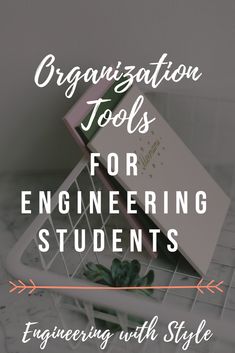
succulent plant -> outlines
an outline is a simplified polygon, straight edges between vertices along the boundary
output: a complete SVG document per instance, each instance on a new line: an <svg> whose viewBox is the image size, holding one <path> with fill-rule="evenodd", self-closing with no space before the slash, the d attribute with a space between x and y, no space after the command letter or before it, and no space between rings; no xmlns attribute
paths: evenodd
<svg viewBox="0 0 235 353"><path fill-rule="evenodd" d="M151 269L145 276L140 277L140 273L141 265L137 260L127 261L126 260L122 261L116 258L112 262L110 269L100 264L95 264L91 262L87 263L84 273L85 277L91 281L104 285L115 287L130 287L151 286L154 279L154 273ZM96 324L103 329L109 329L114 332L120 331L121 329L120 325L112 322L99 319L96 319ZM115 315L115 311L110 309L98 308L96 307L95 309L103 312L108 314ZM151 295L153 291L152 289L141 289L135 291L147 295ZM132 321L137 319L131 318Z"/></svg>
<svg viewBox="0 0 235 353"><path fill-rule="evenodd" d="M141 277L139 273L140 273L141 265L137 260L127 261L126 260L122 261L116 258L112 262L111 268L110 269L100 264L95 264L91 262L87 263L84 273L85 277L93 282L113 287L130 287L151 286L154 279L154 273L151 269L146 275ZM151 295L153 291L152 289L141 289L137 292L147 295Z"/></svg>

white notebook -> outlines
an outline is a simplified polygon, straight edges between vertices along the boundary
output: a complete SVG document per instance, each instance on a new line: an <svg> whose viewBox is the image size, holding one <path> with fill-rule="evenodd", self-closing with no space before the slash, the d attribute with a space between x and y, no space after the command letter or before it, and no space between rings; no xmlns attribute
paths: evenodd
<svg viewBox="0 0 235 353"><path fill-rule="evenodd" d="M153 222L165 233L168 229L175 228L179 234L177 239L180 252L201 275L205 275L214 252L229 205L230 200L203 167L168 124L161 116L153 105L145 97L144 102L137 116L141 117L146 110L150 118L156 117L155 121L151 123L149 131L143 135L137 132L131 134L127 133L126 125L116 128L111 123L99 129L88 145L89 149L94 152L101 152L101 162L105 165L108 152L116 152L119 156L123 163L117 178L120 184L127 190L138 190L137 202L143 209L144 205L144 190L155 191L160 198L157 203L162 204L161 196L166 189L169 193L169 214L165 214L160 210L154 215L149 215ZM195 208L189 208L188 214L175 214L175 194L177 190L182 191L187 190L189 197L189 205L193 204L194 196L197 191L204 190L207 194L207 212L203 215L199 215L195 212ZM133 86L127 93L115 109L113 115L123 108L129 111L137 98L141 93L137 87ZM135 152L138 157L138 176L126 176L124 164L126 152Z"/></svg>

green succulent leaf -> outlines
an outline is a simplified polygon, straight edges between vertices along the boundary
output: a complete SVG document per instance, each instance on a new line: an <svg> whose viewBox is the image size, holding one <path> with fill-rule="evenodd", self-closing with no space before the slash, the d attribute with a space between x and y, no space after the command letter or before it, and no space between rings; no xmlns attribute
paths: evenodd
<svg viewBox="0 0 235 353"><path fill-rule="evenodd" d="M154 277L154 272L155 271L151 270L142 278L143 284L141 285L145 286L143 285L149 286L153 283Z"/></svg>
<svg viewBox="0 0 235 353"><path fill-rule="evenodd" d="M112 280L112 276L110 270L109 270L105 267L102 265L98 264L88 263L86 266L84 273L85 277L90 280L97 283L111 286L113 285Z"/></svg>
<svg viewBox="0 0 235 353"><path fill-rule="evenodd" d="M122 261L116 258L112 262L111 268L110 269L100 264L95 264L90 262L86 264L84 274L86 278L96 283L117 287L125 287L134 286L138 287L143 286L149 286L153 283L154 277L154 273L151 269L146 275L142 277L139 275L141 267L140 263L136 260L128 261L126 260ZM137 292L147 295L151 295L153 291L152 289L141 289Z"/></svg>
<svg viewBox="0 0 235 353"><path fill-rule="evenodd" d="M115 280L118 276L120 274L121 262L119 259L115 258L112 263L111 268L111 272L114 283L115 281Z"/></svg>

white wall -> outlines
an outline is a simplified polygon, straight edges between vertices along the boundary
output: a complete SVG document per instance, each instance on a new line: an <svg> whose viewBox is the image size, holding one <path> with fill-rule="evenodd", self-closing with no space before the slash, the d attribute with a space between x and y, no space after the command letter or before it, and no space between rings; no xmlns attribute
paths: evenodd
<svg viewBox="0 0 235 353"><path fill-rule="evenodd" d="M16 1L1 1L0 22L1 63L0 68L0 171L58 169L71 167L79 157L79 151L61 122L61 118L77 98L80 92L71 100L64 99L64 87L57 88L53 83L43 90L34 85L33 78L35 70L42 57L51 52L56 56L58 64L66 71L76 64L84 67L107 64L118 60L142 66L149 62L158 59L165 50L174 62L199 66L203 73L203 78L195 84L189 81L178 85L161 86L160 89L167 91L186 92L190 94L235 100L235 76L234 72L235 54L234 40L235 36L235 0L148 0L144 1L140 0L72 0L68 1L52 0L48 1L24 0ZM235 123L229 117L229 131L234 131ZM204 115L197 113L197 120L204 119ZM227 139L233 138L232 132ZM226 123L226 114L222 125ZM215 119L212 113L211 120Z"/></svg>
<svg viewBox="0 0 235 353"><path fill-rule="evenodd" d="M147 95L150 100L158 109L172 127L202 164L210 168L216 165L235 165L235 140L234 136L235 132L235 101L230 101L221 99L203 98L192 96L179 94L159 93L161 94L151 93Z"/></svg>

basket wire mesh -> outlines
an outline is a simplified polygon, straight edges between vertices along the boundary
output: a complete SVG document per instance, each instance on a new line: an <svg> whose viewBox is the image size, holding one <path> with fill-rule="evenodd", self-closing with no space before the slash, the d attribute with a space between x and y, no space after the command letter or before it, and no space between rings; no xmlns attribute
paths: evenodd
<svg viewBox="0 0 235 353"><path fill-rule="evenodd" d="M30 275L39 285L46 273L52 284L57 273L70 281L79 281L83 279L83 272L85 264L89 261L101 263L110 267L113 257L130 260L134 258L140 261L143 274L150 269L154 269L155 275L154 284L169 285L183 284L193 285L198 282L198 276L180 256L176 264L169 262L163 255L153 259L147 252L139 253L131 253L127 244L123 253L115 253L111 252L110 233L111 228L122 228L124 232L123 240L127 237L130 226L122 215L108 215L108 203L104 202L104 206L101 215L89 215L88 190L101 190L104 195L107 190L97 176L91 178L87 159L83 158L78 164L58 190L69 190L71 201L70 212L66 215L62 215L58 212L57 197L53 197L52 204L53 212L49 215L39 215L31 226L18 242L10 254L8 260L9 270L16 276L26 276ZM194 314L205 316L213 320L224 322L225 330L229 327L235 328L235 245L235 204L234 185L231 189L232 202L215 253L205 280L215 279L217 281L223 280L225 294L212 296L206 293L202 296L197 290L158 290L154 292L151 307L156 303L163 308L167 306L177 307L184 313L190 313L193 321ZM96 324L98 319L117 323L124 329L137 326L126 311L126 307L112 299L114 294L110 295L107 304L111 311L104 310L87 295L85 300L79 291L75 297L68 292L52 294L57 312L64 327L74 322L75 327L86 325L87 329ZM90 235L87 239L86 251L77 254L73 249L72 235L75 228L85 228ZM105 251L101 254L92 252L92 228L100 228L104 230L106 239ZM49 229L53 235L50 239L50 250L46 253L38 252L38 230L43 227ZM222 352L220 344L224 344L222 339L214 339L214 343L195 346L195 352ZM59 250L58 240L55 230L57 228L67 228L69 232L65 240L65 250L63 254ZM106 351L113 352L127 350L126 345L122 347L116 335ZM76 214L75 196L77 190L81 190L83 197L82 203L83 211L80 215ZM160 344L156 347L147 342L141 345L142 352L160 351L164 351ZM173 345L167 349L173 352L180 352L180 345ZM233 348L227 341L226 352L233 352ZM77 349L80 344L71 344L71 348ZM150 320L153 311L147 314ZM131 352L134 347L129 345ZM29 271L26 275L26 267ZM139 318L140 312L136 312Z"/></svg>

